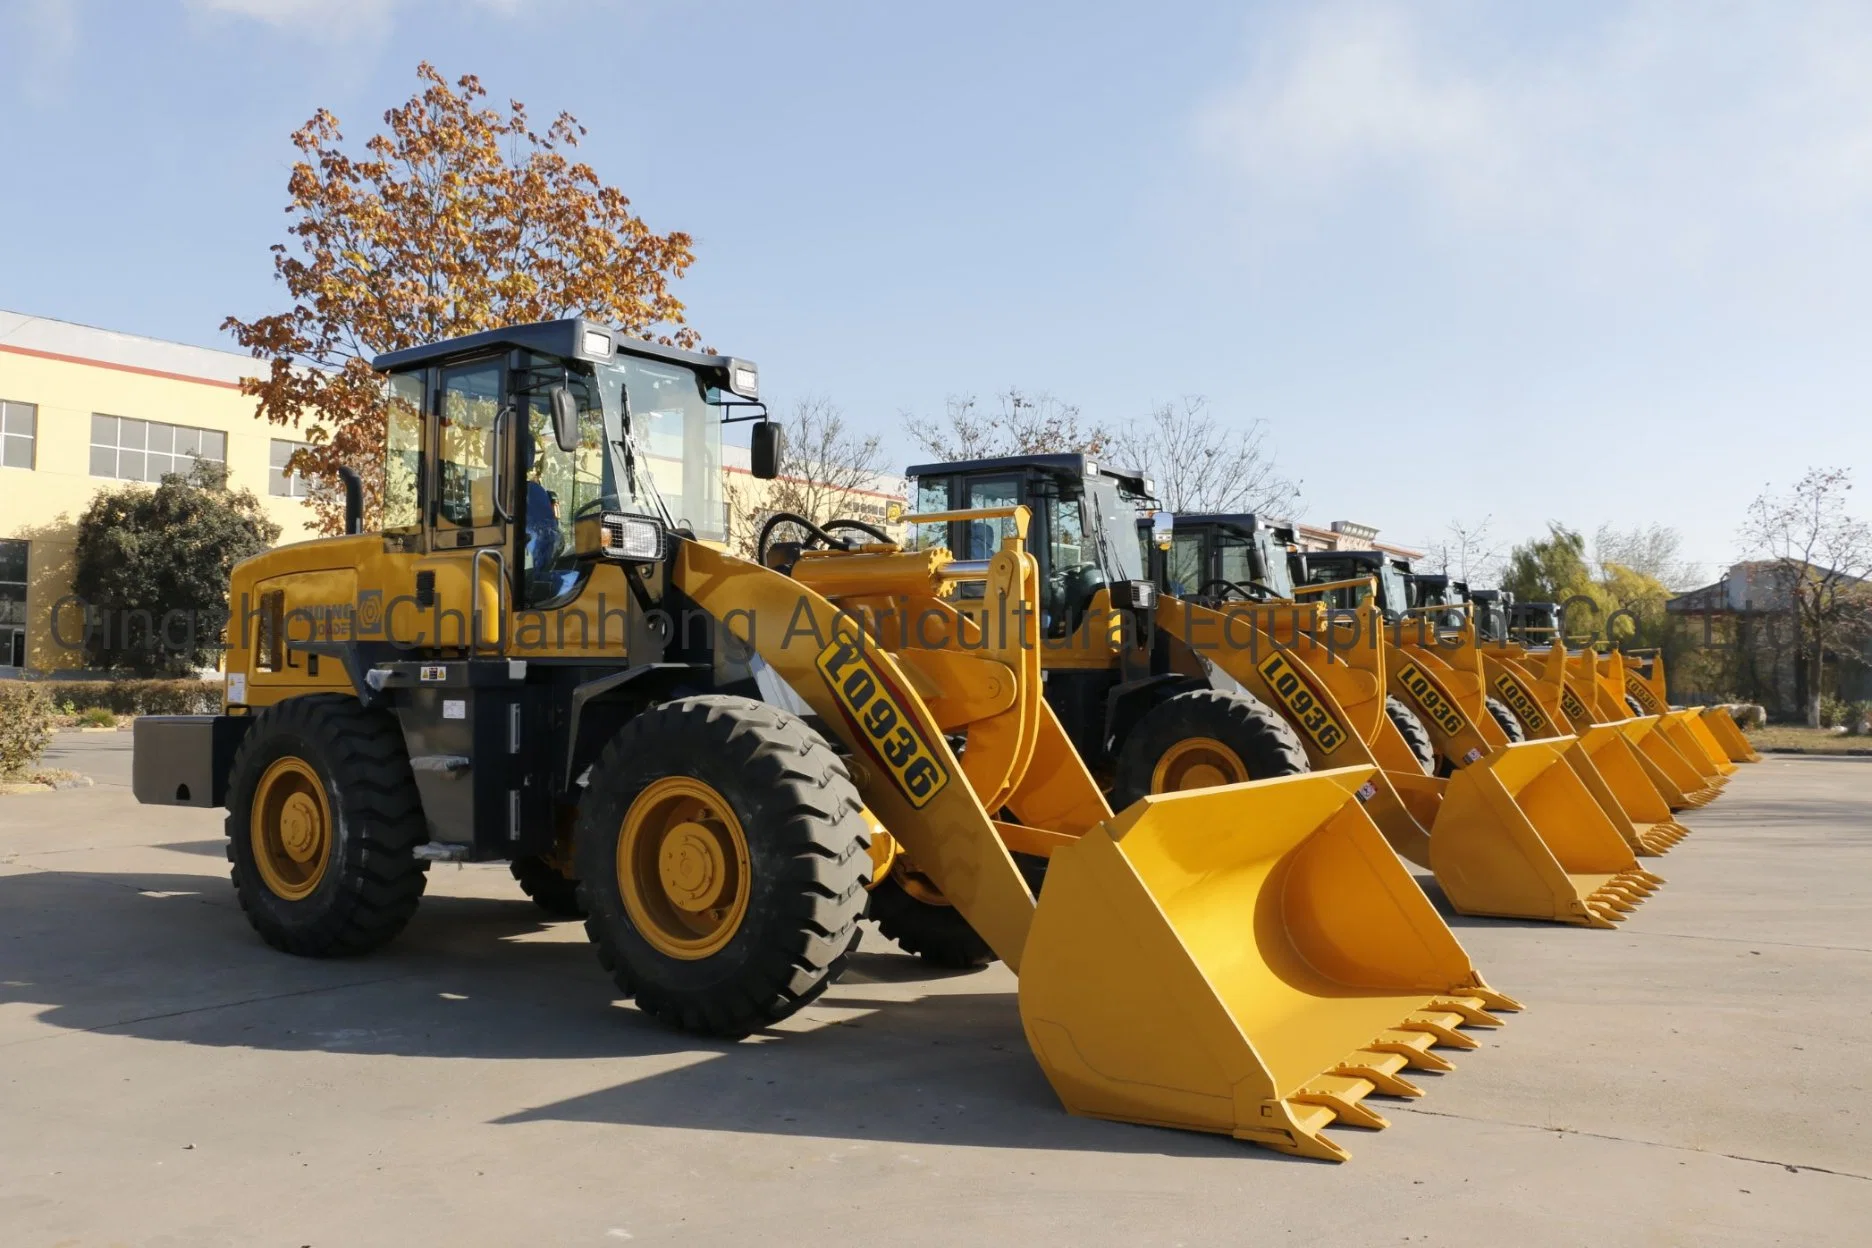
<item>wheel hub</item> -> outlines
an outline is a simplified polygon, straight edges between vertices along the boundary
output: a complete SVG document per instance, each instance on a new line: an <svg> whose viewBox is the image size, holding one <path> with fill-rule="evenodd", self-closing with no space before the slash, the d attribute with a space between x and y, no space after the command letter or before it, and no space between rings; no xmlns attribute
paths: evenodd
<svg viewBox="0 0 1872 1248"><path fill-rule="evenodd" d="M659 853L660 875L665 892L678 907L690 913L700 913L716 908L722 895L727 873L727 864L719 835L716 830L700 822L686 821L673 826L665 835Z"/></svg>
<svg viewBox="0 0 1872 1248"><path fill-rule="evenodd" d="M302 793L293 793L283 804L280 816L280 833L283 847L293 861L303 864L312 861L320 848L323 830L320 811L310 797Z"/></svg>

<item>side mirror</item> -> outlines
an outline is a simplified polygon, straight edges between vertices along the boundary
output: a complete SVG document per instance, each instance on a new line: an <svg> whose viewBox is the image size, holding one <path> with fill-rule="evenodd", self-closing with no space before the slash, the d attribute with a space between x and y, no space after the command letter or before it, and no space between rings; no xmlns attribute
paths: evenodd
<svg viewBox="0 0 1872 1248"><path fill-rule="evenodd" d="M550 396L555 440L560 450L568 453L576 451L580 444L577 402L570 388L563 384L557 384L551 389Z"/></svg>
<svg viewBox="0 0 1872 1248"><path fill-rule="evenodd" d="M778 477L783 441L782 428L772 420L761 420L752 426L750 453L751 474L755 479L770 480Z"/></svg>
<svg viewBox="0 0 1872 1248"><path fill-rule="evenodd" d="M1153 513L1151 524L1153 544L1166 548L1171 545L1173 536L1175 519L1175 514L1163 509Z"/></svg>

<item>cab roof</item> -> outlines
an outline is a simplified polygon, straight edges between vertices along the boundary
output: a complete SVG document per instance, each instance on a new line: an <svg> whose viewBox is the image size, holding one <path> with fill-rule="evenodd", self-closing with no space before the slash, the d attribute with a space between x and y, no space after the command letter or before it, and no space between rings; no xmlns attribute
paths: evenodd
<svg viewBox="0 0 1872 1248"><path fill-rule="evenodd" d="M1031 470L1082 478L1094 475L1109 477L1137 493L1154 497L1154 483L1141 474L1105 463L1081 453L1058 453L1006 456L931 463L910 466L905 475L912 477L952 475L970 475Z"/></svg>
<svg viewBox="0 0 1872 1248"><path fill-rule="evenodd" d="M398 372L506 349L520 349L563 358L605 360L622 354L658 360L690 367L710 380L724 385L734 357L686 350L637 338L599 322L580 317L503 327L381 354L372 360L373 368L381 372Z"/></svg>
<svg viewBox="0 0 1872 1248"><path fill-rule="evenodd" d="M1296 541L1296 531L1289 525L1284 525L1255 513L1197 513L1193 514L1178 514L1175 519L1179 527L1188 522L1192 527L1202 525L1237 529L1244 532L1267 531L1279 542L1290 543Z"/></svg>

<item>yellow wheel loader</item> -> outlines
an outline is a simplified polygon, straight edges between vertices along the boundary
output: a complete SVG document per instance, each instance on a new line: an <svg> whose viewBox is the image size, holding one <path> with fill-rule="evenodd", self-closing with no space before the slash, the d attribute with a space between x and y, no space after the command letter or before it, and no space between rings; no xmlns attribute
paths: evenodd
<svg viewBox="0 0 1872 1248"><path fill-rule="evenodd" d="M1149 504L1150 484L1140 477L1070 453L913 466L919 508L1028 504L1042 529L1034 545L1043 567L1042 656L1048 702L1117 805L1182 784L1214 784L1255 774L1247 744L1192 716L1207 703L1243 708L1259 722L1287 720L1285 753L1318 768L1357 764L1380 768L1362 798L1394 849L1435 873L1451 903L1465 912L1610 926L1661 881L1640 867L1593 791L1555 771L1566 748L1532 744L1502 776L1478 773L1448 780L1431 775L1430 737L1404 702L1408 689L1388 676L1378 615L1330 619L1319 597L1294 603L1283 531L1249 516L1176 519L1159 512L1160 536L1139 539L1140 510ZM998 537L985 523L946 520L940 532L921 535L978 560ZM1219 610L1194 595L1235 591L1241 599Z"/></svg>
<svg viewBox="0 0 1872 1248"><path fill-rule="evenodd" d="M1407 570L1381 552L1359 552L1359 560L1334 563L1295 557L1280 580L1202 600L1166 600L1163 631L1183 637L1222 638L1200 656L1211 669L1286 708L1303 731L1314 766L1334 766L1349 758L1378 766L1366 807L1399 854L1431 871L1448 900L1460 912L1611 927L1663 881L1639 867L1615 806L1570 736L1511 742L1484 708L1478 683L1458 680L1465 646L1473 660L1473 633L1464 610L1456 635L1431 620L1449 608L1388 609L1386 604L1405 601ZM1226 544L1246 540L1238 517L1176 516L1169 564L1202 571L1180 578L1214 584ZM1411 741L1413 720L1443 764L1427 775L1423 751ZM1293 571L1310 583L1292 584Z"/></svg>
<svg viewBox="0 0 1872 1248"><path fill-rule="evenodd" d="M1646 714L1660 715L1678 713L1684 715L1698 741L1714 760L1736 764L1760 762L1761 758L1725 707L1673 708L1669 705L1663 655L1659 650L1623 650L1623 675L1627 698Z"/></svg>
<svg viewBox="0 0 1872 1248"><path fill-rule="evenodd" d="M1641 754L1625 731L1615 726L1576 721L1563 709L1561 688L1547 684L1510 625L1518 610L1512 596L1500 591L1472 591L1461 581L1419 576L1425 594L1441 605L1468 605L1473 615L1476 656L1490 702L1490 713L1510 740L1572 734L1578 737L1589 767L1576 767L1633 850L1639 857L1661 855L1687 835L1689 830L1672 817L1673 807L1665 795L1677 791L1675 785ZM1444 638L1445 642L1461 643L1459 635ZM1557 630L1543 635L1557 638Z"/></svg>
<svg viewBox="0 0 1872 1248"><path fill-rule="evenodd" d="M689 1031L737 1038L806 1005L840 974L872 886L902 857L1019 977L1018 1013L1037 1062L1072 1113L1221 1133L1311 1158L1344 1159L1326 1125L1384 1126L1366 1097L1419 1093L1402 1072L1448 1066L1436 1047L1474 1047L1466 1026L1490 1026L1515 1003L1492 991L1380 836L1360 798L1375 770L1361 765L1142 799L1113 814L1041 693L1041 580L1022 506L924 520L1006 524L999 542L975 568L947 552L848 539L797 554L790 575L723 553L719 459L722 420L764 415L752 363L646 344L584 319L500 329L380 356L389 402L379 530L364 532L360 481L347 477L346 535L283 547L240 563L232 579L225 710L208 716L142 718L135 729L134 792L143 803L224 808L235 890L253 926L268 943L306 957L364 954L412 919L431 861L531 861L577 880L576 901L601 964L644 1013ZM753 434L756 476L774 472L774 428L763 419ZM1037 902L1011 853L1049 863Z"/></svg>

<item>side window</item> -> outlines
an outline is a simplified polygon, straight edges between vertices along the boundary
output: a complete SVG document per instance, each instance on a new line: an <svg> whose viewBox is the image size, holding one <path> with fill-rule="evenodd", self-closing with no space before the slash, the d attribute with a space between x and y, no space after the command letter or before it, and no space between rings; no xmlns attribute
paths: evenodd
<svg viewBox="0 0 1872 1248"><path fill-rule="evenodd" d="M421 528L420 496L422 431L424 391L423 374L396 374L391 378L384 469L382 530L386 533L413 533Z"/></svg>
<svg viewBox="0 0 1872 1248"><path fill-rule="evenodd" d="M1077 499L1065 500L1054 498L1047 501L1048 536L1052 568L1060 573L1068 572L1077 565L1095 561L1093 554L1086 549L1083 521L1080 504Z"/></svg>
<svg viewBox="0 0 1872 1248"><path fill-rule="evenodd" d="M1011 520L974 520L966 523L965 550L955 552L959 558L967 560L989 559L999 548L1003 535L1013 531ZM1016 479L969 481L966 509L980 509L1009 507L1021 502L1019 483Z"/></svg>
<svg viewBox="0 0 1872 1248"><path fill-rule="evenodd" d="M1199 534L1185 533L1175 535L1166 558L1167 591L1174 597L1194 596L1209 579L1203 566L1202 555L1203 540Z"/></svg>
<svg viewBox="0 0 1872 1248"><path fill-rule="evenodd" d="M1220 539L1220 576L1246 588L1254 581L1258 580L1251 562L1251 549L1248 542L1232 539Z"/></svg>
<svg viewBox="0 0 1872 1248"><path fill-rule="evenodd" d="M918 514L939 513L950 510L950 479L946 476L919 478L916 483L915 509ZM908 536L911 549L925 550L936 548L947 548L950 544L947 523L917 524Z"/></svg>
<svg viewBox="0 0 1872 1248"><path fill-rule="evenodd" d="M496 523L494 486L495 428L501 397L502 366L497 360L445 369L441 375L441 401L438 425L436 528L479 529Z"/></svg>

